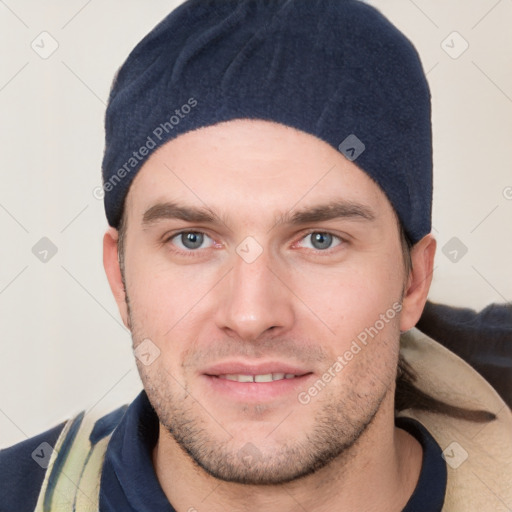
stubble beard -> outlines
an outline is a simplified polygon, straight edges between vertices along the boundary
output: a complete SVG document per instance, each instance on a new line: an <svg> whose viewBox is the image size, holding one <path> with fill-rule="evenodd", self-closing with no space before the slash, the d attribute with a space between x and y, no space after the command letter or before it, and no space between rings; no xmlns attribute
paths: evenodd
<svg viewBox="0 0 512 512"><path fill-rule="evenodd" d="M162 425L176 443L190 458L194 464L216 479L247 485L279 485L298 480L314 473L336 460L344 466L352 456L358 441L374 420L390 388L364 395L357 394L357 383L348 386L351 390L347 395L338 397L328 394L328 390L322 391L328 399L323 399L321 409L314 411L314 424L307 432L299 433L302 439L293 438L289 435L286 442L270 450L251 442L251 439L240 440L227 431L221 426L222 418L213 418L199 402L197 397L192 396L165 368L152 369L137 361L138 370L148 398ZM136 339L137 328L130 310L128 309L134 349L144 338ZM292 423L296 414L309 413L307 405L298 405L289 418ZM292 427L291 431L295 435L296 429Z"/></svg>
<svg viewBox="0 0 512 512"><path fill-rule="evenodd" d="M219 439L220 426L211 424L216 422L186 391L182 394L170 389L169 379L154 378L149 375L145 368L139 368L144 388L161 424L180 448L192 459L193 463L215 478L224 481L250 485L279 485L298 480L314 473L336 460L343 466L350 460L357 442L375 419L385 395L373 401L369 410L367 406L361 407L359 417L348 417L346 400L325 404L320 411L316 412L313 427L307 432L300 434L304 439L293 439L289 436L288 441L269 451L248 439L231 439L231 432L225 432L223 439ZM290 414L291 422L295 414Z"/></svg>

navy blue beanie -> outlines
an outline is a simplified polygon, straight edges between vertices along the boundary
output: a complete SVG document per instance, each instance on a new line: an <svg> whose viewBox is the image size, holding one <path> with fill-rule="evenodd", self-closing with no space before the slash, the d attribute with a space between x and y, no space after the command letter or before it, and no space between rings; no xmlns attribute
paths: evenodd
<svg viewBox="0 0 512 512"><path fill-rule="evenodd" d="M238 118L249 118L273 121L307 132L330 144L351 160L380 186L393 206L410 240L415 243L431 231L432 179L432 149L430 93L418 55L412 44L376 9L357 0L187 0L157 25L133 50L114 77L105 118L106 144L102 167L105 208L109 224L118 228L130 184L138 171L153 152L169 140L195 129Z"/></svg>

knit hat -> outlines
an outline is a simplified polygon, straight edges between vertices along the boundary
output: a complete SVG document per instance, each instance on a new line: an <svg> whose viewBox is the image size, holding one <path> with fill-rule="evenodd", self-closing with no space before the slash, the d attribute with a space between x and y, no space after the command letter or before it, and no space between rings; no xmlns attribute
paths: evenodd
<svg viewBox="0 0 512 512"><path fill-rule="evenodd" d="M163 144L191 130L238 118L261 119L280 123L314 135L337 149L375 181L388 197L411 241L415 243L431 231L432 179L432 150L430 93L418 54L410 41L373 7L357 0L188 0L168 15L135 47L117 73L111 88L105 120L106 142L102 166L105 209L110 226L118 227L129 186L143 164Z"/></svg>

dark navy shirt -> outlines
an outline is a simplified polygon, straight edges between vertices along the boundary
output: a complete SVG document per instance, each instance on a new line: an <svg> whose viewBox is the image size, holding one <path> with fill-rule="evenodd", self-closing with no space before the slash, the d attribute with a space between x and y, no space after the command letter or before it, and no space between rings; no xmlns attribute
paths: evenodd
<svg viewBox="0 0 512 512"><path fill-rule="evenodd" d="M117 425L107 449L101 480L100 512L175 512L161 488L152 464L152 451L158 439L159 431L159 420L143 390L126 410L119 422L121 409L110 414L113 428ZM54 446L63 424L49 431L0 452L0 512L33 512L44 475L44 470L32 459L31 454L41 442L45 441ZM396 424L419 440L423 448L423 462L418 484L403 512L441 512L444 499L447 478L446 465L441 455L440 447L424 427L415 420L397 417ZM191 497L190 507L200 507L195 497ZM108 433L112 429L103 422L101 431Z"/></svg>

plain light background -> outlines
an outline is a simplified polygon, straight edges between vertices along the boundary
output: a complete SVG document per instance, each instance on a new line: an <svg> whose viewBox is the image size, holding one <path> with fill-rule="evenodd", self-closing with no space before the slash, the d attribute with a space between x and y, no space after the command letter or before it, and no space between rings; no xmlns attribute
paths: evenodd
<svg viewBox="0 0 512 512"><path fill-rule="evenodd" d="M93 190L101 184L100 172L103 149L103 117L113 75L135 44L180 2L168 0L59 0L41 2L5 0L0 2L0 36L2 63L0 70L0 234L0 447L11 445L50 428L83 409L107 408L131 401L142 388L131 351L131 338L121 321L102 267L102 236L107 226L102 203L94 197ZM434 234L439 242L431 300L480 310L490 303L512 300L512 0L380 0L372 2L413 41L421 56L433 95L434 166ZM32 248L46 236L58 250L47 262L39 261ZM51 43L59 46L53 54L43 59L39 53L51 50Z"/></svg>

